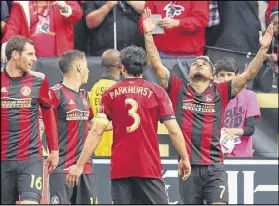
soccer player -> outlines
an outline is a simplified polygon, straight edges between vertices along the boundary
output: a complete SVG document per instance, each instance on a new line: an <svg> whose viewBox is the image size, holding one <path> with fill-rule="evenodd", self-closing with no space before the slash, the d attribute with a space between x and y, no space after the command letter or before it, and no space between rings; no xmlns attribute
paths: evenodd
<svg viewBox="0 0 279 206"><path fill-rule="evenodd" d="M252 135L254 134L256 121L261 117L260 110L257 99L256 93L245 88L233 98L230 100L227 106L225 111L223 128L224 130L224 135L230 138L234 138L235 145L234 149L231 154L226 155L229 157L247 157L245 158L253 157L252 142ZM217 77L219 82L223 82L230 81L238 75L240 75L238 69L237 65L234 59L226 57L224 59L220 60L214 65Z"/></svg>
<svg viewBox="0 0 279 206"><path fill-rule="evenodd" d="M98 111L100 107L101 99L104 92L106 90L118 82L120 78L121 68L120 53L118 50L112 49L107 49L102 55L102 62L101 64L104 70L104 74L94 85L91 90L90 95L90 104L94 115L97 115ZM103 135L102 139L99 144L94 153L97 156L111 156L111 151L113 131L106 131Z"/></svg>
<svg viewBox="0 0 279 206"><path fill-rule="evenodd" d="M50 154L46 163L49 173L57 166L59 156L58 153L58 140L57 127L53 108L48 94L49 88L47 77L42 73L31 71L32 65L36 60L34 45L32 40L22 36L15 36L8 41L5 52L8 60L6 68L1 68L1 204L15 204L19 196L22 204L39 204L41 199L43 186L43 171L42 142L40 138L39 119L39 107L41 107L42 115L46 130L46 135Z"/></svg>
<svg viewBox="0 0 279 206"><path fill-rule="evenodd" d="M49 193L50 195L49 204L94 204L98 203L95 185L95 178L93 170L93 163L89 160L85 163L81 179L80 184L74 187L71 187L66 184L66 173L69 171L66 169L75 164L80 155L86 138L88 133L89 121L94 118L90 107L89 98L87 91L79 88L87 82L89 72L85 54L83 52L76 50L72 50L62 54L59 59L59 66L64 76L62 83L57 84L50 89L50 95L54 106L56 110L56 118L58 123L59 145L59 161L58 165L49 178Z"/></svg>
<svg viewBox="0 0 279 206"><path fill-rule="evenodd" d="M78 184L78 179L83 170L83 166L88 160L92 152L92 147L94 150L100 141L102 135L110 120L112 120L113 128L113 140L111 162L111 195L114 204L168 204L168 199L162 177L162 168L160 160L159 145L157 134L158 118L166 126L170 134L173 143L181 158L179 165L179 173L184 169L184 181L190 174L191 169L182 133L175 119L171 103L166 93L162 88L155 84L142 79L142 75L147 66L147 59L145 51L142 48L131 46L121 50L122 73L125 79L104 92L100 109L93 126L88 136L82 153L76 165L70 168L67 178L67 182L73 185Z"/></svg>
<svg viewBox="0 0 279 206"><path fill-rule="evenodd" d="M189 76L190 82L187 81L173 74L163 65L153 40L152 31L156 26L152 21L152 15L148 7L144 12L144 18L143 25L147 54L152 65L155 70L163 88L166 89L172 102L177 119L183 133L192 167L192 174L187 180L179 183L181 196L183 204L203 204L204 199L210 204L224 204L228 203L228 196L227 175L223 167L223 155L221 151L219 138L226 107L230 99L237 95L256 74L259 70L265 58L273 36L273 26L269 26L265 35L260 35L259 39L261 47L258 53L249 65L246 71L235 77L231 81L218 84L212 83L213 77L213 67L211 62L208 57L202 56L195 59L190 68Z"/></svg>

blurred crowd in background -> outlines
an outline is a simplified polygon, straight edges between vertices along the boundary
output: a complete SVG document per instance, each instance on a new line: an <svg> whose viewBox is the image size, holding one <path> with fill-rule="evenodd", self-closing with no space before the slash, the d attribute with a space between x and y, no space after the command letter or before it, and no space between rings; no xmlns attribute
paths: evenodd
<svg viewBox="0 0 279 206"><path fill-rule="evenodd" d="M144 7L149 7L153 14L161 15L164 19L159 21L159 25L164 29L163 33L155 35L155 43L162 56L176 56L191 57L206 54L206 45L234 51L256 53L259 47L258 34L259 29L264 32L268 24L272 23L278 25L278 1L272 1L150 1L58 1L58 3L54 1L1 1L1 34L2 44L1 60L5 63L5 54L3 50L8 39L16 35L24 35L34 40L37 57L57 57L65 51L73 48L83 51L89 56L101 56L104 51L110 48L116 48L120 50L131 44L144 47L144 41L142 33L141 17ZM277 65L278 53L278 27L277 27L268 60ZM175 19L180 19L180 24L176 25Z"/></svg>

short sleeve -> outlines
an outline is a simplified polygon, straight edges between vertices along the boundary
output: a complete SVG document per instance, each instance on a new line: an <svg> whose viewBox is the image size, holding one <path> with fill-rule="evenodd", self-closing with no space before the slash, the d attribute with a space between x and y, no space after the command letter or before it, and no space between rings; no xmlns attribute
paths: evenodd
<svg viewBox="0 0 279 206"><path fill-rule="evenodd" d="M253 117L260 118L261 116L260 110L257 98L256 93L252 91L248 91L247 89L247 97L246 97L248 102L246 114L246 118Z"/></svg>
<svg viewBox="0 0 279 206"><path fill-rule="evenodd" d="M174 111L176 111L177 97L182 86L183 86L184 82L185 81L181 78L171 73L170 72L170 77L169 79L168 86L167 90L166 90L173 105Z"/></svg>
<svg viewBox="0 0 279 206"><path fill-rule="evenodd" d="M60 99L58 98L56 93L53 88L50 88L49 91L49 96L53 105L56 110L58 109L60 103Z"/></svg>
<svg viewBox="0 0 279 206"><path fill-rule="evenodd" d="M110 104L109 99L107 95L109 93L105 92L102 97L101 103L100 105L100 109L99 107L97 118L107 118L110 122L111 118L110 108L109 106Z"/></svg>
<svg viewBox="0 0 279 206"><path fill-rule="evenodd" d="M175 117L171 100L170 99L168 96L168 95L164 89L161 89L159 100L159 112L160 122L162 123L167 120L174 119L175 119Z"/></svg>
<svg viewBox="0 0 279 206"><path fill-rule="evenodd" d="M47 109L51 108L52 104L52 102L50 98L49 93L50 90L48 81L46 75L43 80L43 82L40 89L39 98L39 103L42 109Z"/></svg>

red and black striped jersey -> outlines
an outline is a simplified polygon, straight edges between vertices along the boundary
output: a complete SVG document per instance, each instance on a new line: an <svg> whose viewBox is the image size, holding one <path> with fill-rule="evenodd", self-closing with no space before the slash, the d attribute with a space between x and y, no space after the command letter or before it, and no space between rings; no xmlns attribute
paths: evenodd
<svg viewBox="0 0 279 206"><path fill-rule="evenodd" d="M226 82L218 84L212 84L201 94L197 93L186 80L185 80L172 74L169 81L169 86L167 90L173 105L177 120L180 126L186 142L186 147L191 163L197 165L223 164L223 154L221 151L219 138L224 116L226 106L231 98L230 96L231 92L231 82Z"/></svg>
<svg viewBox="0 0 279 206"><path fill-rule="evenodd" d="M62 84L57 84L50 89L50 95L54 106L56 110L56 120L58 124L59 146L59 161L58 165L54 171L54 173L67 173L67 170L63 170L68 168L76 163L81 153L86 139L88 134L88 121L93 118L93 113L89 101L89 97L87 91L83 89L81 89L77 92L67 87ZM84 174L89 174L93 173L93 165L91 160L89 160L84 167Z"/></svg>
<svg viewBox="0 0 279 206"><path fill-rule="evenodd" d="M47 79L43 73L31 71L18 78L13 78L9 76L5 68L1 68L1 73L1 160L26 160L33 156L42 156L42 143L39 134L39 106L48 110L51 106L51 101L48 95L49 87Z"/></svg>

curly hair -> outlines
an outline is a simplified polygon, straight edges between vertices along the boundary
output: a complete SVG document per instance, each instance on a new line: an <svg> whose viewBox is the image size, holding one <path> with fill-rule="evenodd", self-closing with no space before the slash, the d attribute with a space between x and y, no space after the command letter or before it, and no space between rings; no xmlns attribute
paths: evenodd
<svg viewBox="0 0 279 206"><path fill-rule="evenodd" d="M148 61L146 53L141 47L136 47L138 46L131 45L131 46L124 48L120 53L121 58L121 62L124 67L127 71L129 75L131 75L135 77L137 77L141 76L146 69L147 69Z"/></svg>
<svg viewBox="0 0 279 206"><path fill-rule="evenodd" d="M215 70L215 74L218 75L218 73L222 71L229 72L234 72L235 74L239 73L239 69L234 58L229 57L225 57L222 59L217 61L215 65L214 66Z"/></svg>

